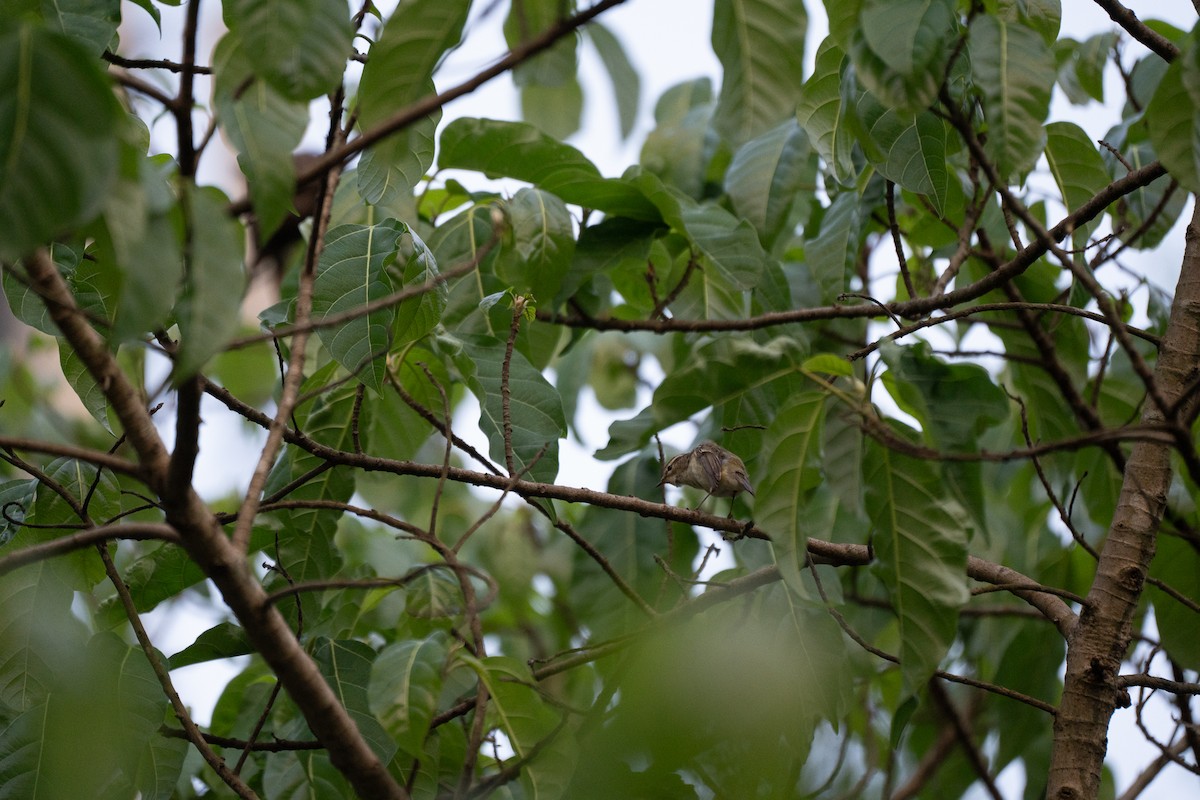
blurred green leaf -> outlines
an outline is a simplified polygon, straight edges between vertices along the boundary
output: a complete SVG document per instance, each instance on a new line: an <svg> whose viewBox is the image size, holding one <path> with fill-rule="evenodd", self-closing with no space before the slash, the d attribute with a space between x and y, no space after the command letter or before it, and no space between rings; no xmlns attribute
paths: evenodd
<svg viewBox="0 0 1200 800"><path fill-rule="evenodd" d="M406 0L399 4L386 23L377 41L372 45L359 88L360 125L364 131L376 128L394 114L435 90L432 78L435 68L446 52L458 44L470 4L437 0ZM409 195L433 162L435 129L442 115L439 110L378 142L364 154L358 169L359 188L368 203L390 205L398 195Z"/></svg>
<svg viewBox="0 0 1200 800"><path fill-rule="evenodd" d="M617 105L620 135L627 139L631 134L636 123L639 104L641 79L620 41L602 22L593 21L584 30L597 52L609 76Z"/></svg>
<svg viewBox="0 0 1200 800"><path fill-rule="evenodd" d="M188 192L189 228L196 233L191 242L190 258L186 266L183 293L175 310L182 337L173 374L178 382L198 372L212 356L222 349L236 331L239 319L240 305L246 282L243 255L244 248L242 230L226 213L228 199L216 188L204 187Z"/></svg>
<svg viewBox="0 0 1200 800"><path fill-rule="evenodd" d="M214 101L223 129L239 153L238 160L246 179L254 209L260 244L264 244L293 208L293 197L296 191L296 175L292 153L300 143L308 120L307 106L298 100L290 99L268 81L256 80L257 67L246 43L232 31L218 42L213 55L215 76Z"/></svg>
<svg viewBox="0 0 1200 800"><path fill-rule="evenodd" d="M339 0L232 0L223 5L224 20L227 26L240 37L257 76L265 80L286 97L295 100L309 100L333 91L350 56L352 31L347 6Z"/></svg>
<svg viewBox="0 0 1200 800"><path fill-rule="evenodd" d="M77 42L43 28L25 24L0 31L0 110L0 259L14 260L56 236L88 222L98 214L116 178L119 152L117 133L123 116L104 73Z"/></svg>

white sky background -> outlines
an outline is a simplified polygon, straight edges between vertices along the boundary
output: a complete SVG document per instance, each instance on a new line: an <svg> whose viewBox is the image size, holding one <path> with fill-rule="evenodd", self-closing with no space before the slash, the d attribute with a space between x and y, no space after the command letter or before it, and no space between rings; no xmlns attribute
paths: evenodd
<svg viewBox="0 0 1200 800"><path fill-rule="evenodd" d="M585 101L583 129L569 140L608 175L617 175L637 159L642 141L653 126L653 105L666 89L681 81L708 75L719 88L720 66L710 47L712 0L631 0L601 16L601 21L621 39L643 83L639 122L629 139L621 143L610 81L587 41L580 49ZM215 404L205 404L197 485L207 498L245 490L263 437ZM582 430L583 446L573 440L563 441L559 482L602 489L613 464L595 462L590 454L607 442L607 424L632 412L611 415L596 404L589 391L581 400L578 419L593 421ZM506 51L501 29L506 3L479 22L478 9L492 4L478 1L465 45L452 54L436 77L442 90L474 75ZM129 57L177 57L183 9L163 8L162 40L146 13L126 2L122 35ZM222 618L214 609L189 600L150 615L151 632L161 649L170 654L191 643L196 634ZM1109 762L1117 769L1118 792L1158 753L1134 727L1132 710L1118 710L1110 732ZM444 123L461 116L519 119L519 103L510 78L504 75L446 107ZM199 721L206 723L219 692L237 668L231 664L208 664L174 671L177 687ZM1096 140L1118 119L1123 91L1114 67L1106 72L1107 109L1073 107L1056 89L1051 118L1077 122ZM1123 263L1149 275L1154 282L1170 291L1174 286L1183 245L1182 221L1159 253L1151 257L1131 255ZM1113 27L1106 14L1088 0L1063 0L1063 34L1080 40ZM1164 19L1183 29L1191 29L1197 14L1189 0L1126 0L1139 17ZM1196 791L1197 780L1179 768L1168 768L1143 797L1183 797ZM201 181L219 184L234 198L242 195L231 160L210 155L202 164ZM805 73L810 72L815 52L827 29L822 3L806 0L810 19ZM222 31L217 2L205 1L200 53L208 53ZM165 151L173 151L174 127L164 116L153 126L154 145ZM319 148L328 124L326 108L315 112L306 143ZM672 431L667 440L686 447L694 433L685 426ZM161 412L160 430L171 445L173 419ZM1158 731L1169 731L1170 706L1160 705ZM1006 796L1016 796L1017 781L1007 773L1001 787ZM206 103L209 90L205 79L198 82L198 96ZM1146 50L1137 42L1127 45L1127 53L1141 55ZM647 403L650 394L644 389L638 403ZM1052 191L1054 183L1045 175L1043 185ZM468 408L460 416L475 419ZM486 442L476 429L475 441Z"/></svg>

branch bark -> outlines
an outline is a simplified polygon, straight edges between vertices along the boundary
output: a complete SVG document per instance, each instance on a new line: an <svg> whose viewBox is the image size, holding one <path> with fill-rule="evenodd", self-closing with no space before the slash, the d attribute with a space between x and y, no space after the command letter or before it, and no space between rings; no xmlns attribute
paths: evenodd
<svg viewBox="0 0 1200 800"><path fill-rule="evenodd" d="M189 555L214 583L243 626L255 648L269 664L304 715L311 729L327 748L333 764L345 775L360 797L398 800L409 797L370 749L347 712L275 607L266 601L266 593L244 558L233 546L202 499L190 487L173 502L164 504L168 523L178 532ZM123 425L127 440L138 455L147 484L162 497L167 488L170 457L135 389L120 368L102 337L89 325L47 252L41 249L27 263L32 284L72 349L80 356Z"/></svg>
<svg viewBox="0 0 1200 800"><path fill-rule="evenodd" d="M1076 627L1069 639L1063 695L1055 720L1048 793L1051 800L1078 800L1097 796L1111 718L1123 695L1118 672L1133 633L1131 624L1155 550L1157 533L1165 511L1167 494L1172 478L1171 447L1165 443L1137 442L1131 450L1116 511L1101 553L1095 578ZM1154 382L1169 407L1191 407L1196 400L1185 395L1200 361L1200 204L1187 227L1185 251L1171 313L1154 372ZM1165 422L1160 406L1147 402L1142 421Z"/></svg>

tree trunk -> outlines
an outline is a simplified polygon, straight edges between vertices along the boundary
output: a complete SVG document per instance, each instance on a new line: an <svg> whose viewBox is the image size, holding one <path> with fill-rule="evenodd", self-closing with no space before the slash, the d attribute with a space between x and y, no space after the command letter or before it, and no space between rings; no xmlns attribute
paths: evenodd
<svg viewBox="0 0 1200 800"><path fill-rule="evenodd" d="M1156 549L1156 540L1172 478L1171 445L1154 442L1137 442L1131 450L1116 511L1099 558L1096 575L1077 625L1069 638L1063 694L1056 718L1047 796L1053 800L1084 800L1098 795L1110 721L1116 706L1129 704L1117 679L1132 636L1131 622L1142 593L1145 578ZM1182 421L1185 430L1192 402L1180 402L1200 367L1200 203L1196 207L1186 233L1186 246L1167 330L1162 340L1154 375L1155 383L1168 408L1179 407L1169 417L1147 396L1142 418L1147 423Z"/></svg>

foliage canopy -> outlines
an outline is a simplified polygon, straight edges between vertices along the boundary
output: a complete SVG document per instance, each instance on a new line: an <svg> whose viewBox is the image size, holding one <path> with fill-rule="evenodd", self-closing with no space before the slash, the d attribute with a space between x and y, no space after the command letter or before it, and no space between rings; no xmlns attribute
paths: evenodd
<svg viewBox="0 0 1200 800"><path fill-rule="evenodd" d="M826 3L828 34L807 60L808 12L802 0L714 0L712 45L723 75L680 83L659 97L638 163L611 177L566 139L581 127L580 51L593 48L614 86L614 134L636 130L640 76L604 16L623 2L404 0L390 13L337 0L228 0L212 54L197 52L200 0L183 8L180 54L136 60L117 34L124 13L159 17L174 1L13 3L0 20L0 250L4 292L16 320L0 370L0 798L891 797L999 794L997 774L1019 764L1026 797L1093 798L1104 792L1109 721L1161 693L1178 725L1143 729L1163 752L1128 788L1134 797L1164 768L1197 771L1200 567L1196 417L1200 407L1200 221L1179 232L1189 193L1200 191L1200 42L1197 36L1100 0L1114 27L1080 42L1065 35L1059 0L869 0ZM697 492L663 494L661 433L682 423L688 440L713 439L744 458L756 490L722 515ZM234 497L202 497L194 486L204 416L228 415L257 430L252 481ZM227 607L228 617L168 657L141 616L200 596ZM615 464L604 490L560 484L568 438L595 422L597 406L617 415L596 458ZM245 656L203 729L171 686L172 669ZM473 26L501 13L509 52L463 83L448 86L437 70L451 49L473 47ZM446 103L506 74L520 93L522 119L440 118ZM1050 110L1052 97L1094 108L1117 88L1125 102L1100 142ZM197 179L222 142L237 153L245 199ZM331 109L324 150L295 157L318 97ZM1142 252L1169 261L1173 294L1128 261ZM248 324L244 301L250 279L278 296ZM166 153L151 150L151 125L165 115L176 135ZM87 412L73 417L48 396L65 381ZM467 408L478 408L479 448L469 442ZM62 370L44 368L52 341Z"/></svg>

